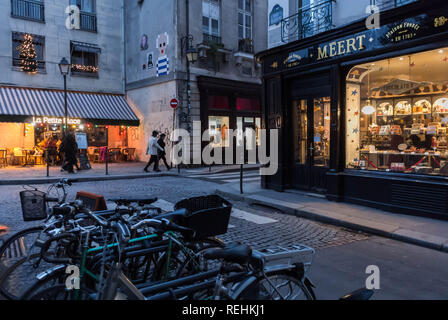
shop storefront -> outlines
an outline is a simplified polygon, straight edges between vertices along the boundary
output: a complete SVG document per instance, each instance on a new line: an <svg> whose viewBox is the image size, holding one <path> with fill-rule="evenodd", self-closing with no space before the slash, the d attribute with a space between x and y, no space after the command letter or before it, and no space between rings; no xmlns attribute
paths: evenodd
<svg viewBox="0 0 448 320"><path fill-rule="evenodd" d="M434 1L429 8L420 2L382 13L380 29L367 30L363 21L261 53L258 57L263 61L265 110L264 120L268 129L279 129L279 172L275 175L262 178L263 186L281 191L287 188L297 188L324 193L330 200L351 202L402 213L448 218L448 7L446 2Z"/></svg>
<svg viewBox="0 0 448 320"><path fill-rule="evenodd" d="M135 160L135 149L139 142L131 132L138 129L139 121L122 95L68 92L68 116L66 125L64 115L64 91L10 87L2 86L0 90L0 166L33 164L37 165L44 164L47 159L45 152L49 145L54 148L59 146L65 129L75 134L80 133L84 134L87 141L87 149L80 150L88 155L92 162L100 162L105 160L105 154L101 155L101 148L108 147L110 154L109 160ZM54 152L51 163L60 162L59 153Z"/></svg>
<svg viewBox="0 0 448 320"><path fill-rule="evenodd" d="M261 127L261 103L260 98L261 86L256 84L205 77L198 77L198 82L201 98L201 121L202 131L209 130L210 137L210 141L214 147L219 147L230 148L230 135L228 129L238 130L233 146L239 146L244 143L243 134L248 127L255 131L255 141L245 141L246 148L255 148L259 145L260 141L258 134ZM203 147L209 143L203 142ZM223 151L223 158L225 155Z"/></svg>

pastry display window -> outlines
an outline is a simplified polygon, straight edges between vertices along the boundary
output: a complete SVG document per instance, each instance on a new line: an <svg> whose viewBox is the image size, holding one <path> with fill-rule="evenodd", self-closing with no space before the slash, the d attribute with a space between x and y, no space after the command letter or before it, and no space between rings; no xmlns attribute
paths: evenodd
<svg viewBox="0 0 448 320"><path fill-rule="evenodd" d="M435 50L383 60L357 66L351 69L347 77L346 88L346 167L352 169L448 176L448 150L447 146L448 108L448 47Z"/></svg>

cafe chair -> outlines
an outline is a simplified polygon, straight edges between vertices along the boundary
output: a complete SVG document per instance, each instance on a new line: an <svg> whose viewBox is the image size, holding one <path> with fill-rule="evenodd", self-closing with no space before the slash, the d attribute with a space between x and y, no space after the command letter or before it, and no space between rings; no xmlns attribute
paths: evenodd
<svg viewBox="0 0 448 320"><path fill-rule="evenodd" d="M134 148L127 148L123 149L123 153L122 151L124 161L134 161L135 159L135 153L136 149Z"/></svg>
<svg viewBox="0 0 448 320"><path fill-rule="evenodd" d="M18 147L14 148L13 147L13 152L12 163L15 165L24 165L26 161L26 155L23 150L22 148L16 148Z"/></svg>

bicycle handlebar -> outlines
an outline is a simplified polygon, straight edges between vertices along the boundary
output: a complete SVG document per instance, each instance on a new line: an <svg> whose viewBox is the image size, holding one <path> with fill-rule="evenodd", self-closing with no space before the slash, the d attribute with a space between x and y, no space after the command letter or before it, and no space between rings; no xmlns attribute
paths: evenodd
<svg viewBox="0 0 448 320"><path fill-rule="evenodd" d="M72 263L72 259L68 257L63 258L49 257L47 252L52 242L59 241L63 239L68 239L72 241L76 240L76 236L73 234L69 233L65 233L58 236L50 238L51 239L46 240L42 246L41 252L41 256L43 260L49 263L59 264L63 264L67 263L70 264Z"/></svg>

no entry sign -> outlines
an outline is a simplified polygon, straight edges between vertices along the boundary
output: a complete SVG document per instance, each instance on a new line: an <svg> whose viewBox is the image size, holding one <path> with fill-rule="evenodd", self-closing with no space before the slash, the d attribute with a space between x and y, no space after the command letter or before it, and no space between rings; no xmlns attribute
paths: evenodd
<svg viewBox="0 0 448 320"><path fill-rule="evenodd" d="M172 99L170 102L170 106L174 109L176 109L178 107L178 103L179 103L177 99Z"/></svg>

